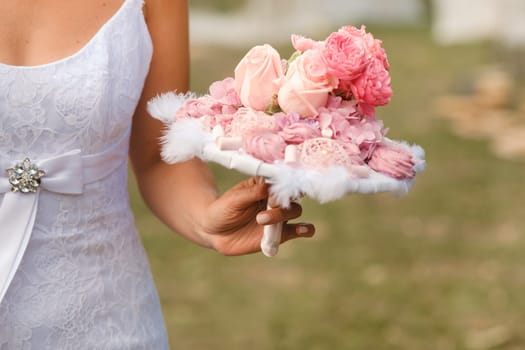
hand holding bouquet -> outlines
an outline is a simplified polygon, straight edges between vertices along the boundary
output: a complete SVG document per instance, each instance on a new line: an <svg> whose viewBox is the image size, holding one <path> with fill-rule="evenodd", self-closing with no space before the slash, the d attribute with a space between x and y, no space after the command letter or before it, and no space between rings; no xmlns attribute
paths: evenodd
<svg viewBox="0 0 525 350"><path fill-rule="evenodd" d="M206 161L212 161L248 174L265 176L272 185L271 192L279 206L289 206L290 200L306 194L323 202L337 199L348 193L374 193L382 191L407 192L417 172L424 169L424 151L418 146L412 146L386 138L387 130L381 121L375 118L376 107L389 104L392 94L388 60L380 41L376 39L362 27L345 26L329 35L323 42L292 34L292 44L296 51L288 60L283 60L275 49L267 44L253 47L237 65L234 76L211 84L208 95L197 97L191 94L168 93L149 101L149 112L170 125L165 137L162 154L164 160L173 163L198 157ZM262 243L262 251L268 255L276 255L280 232L274 228L269 230Z"/></svg>

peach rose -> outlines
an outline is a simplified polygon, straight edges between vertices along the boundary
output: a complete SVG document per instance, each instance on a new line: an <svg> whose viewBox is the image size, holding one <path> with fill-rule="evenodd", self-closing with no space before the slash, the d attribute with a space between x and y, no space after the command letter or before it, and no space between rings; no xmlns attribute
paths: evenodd
<svg viewBox="0 0 525 350"><path fill-rule="evenodd" d="M272 103L272 99L279 89L284 75L281 60L279 54L274 48L267 44L253 47L244 57L239 63L235 69L235 89L243 105L259 111L264 111L267 106Z"/></svg>
<svg viewBox="0 0 525 350"><path fill-rule="evenodd" d="M306 118L316 116L319 108L326 105L328 99L328 95L337 85L337 80L331 77L328 73L327 68L318 50L308 50L301 55L291 63L286 74L284 83L278 94L278 104L285 113L297 113Z"/></svg>

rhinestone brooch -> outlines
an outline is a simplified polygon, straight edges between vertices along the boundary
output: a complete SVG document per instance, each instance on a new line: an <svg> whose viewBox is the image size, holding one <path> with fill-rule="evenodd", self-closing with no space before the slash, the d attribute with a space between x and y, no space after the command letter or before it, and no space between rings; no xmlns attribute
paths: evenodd
<svg viewBox="0 0 525 350"><path fill-rule="evenodd" d="M36 192L39 186L40 186L41 178L45 175L45 171L41 170L34 164L32 164L29 158L25 158L21 163L17 163L14 167L7 169L8 176L11 187L11 192L32 193Z"/></svg>

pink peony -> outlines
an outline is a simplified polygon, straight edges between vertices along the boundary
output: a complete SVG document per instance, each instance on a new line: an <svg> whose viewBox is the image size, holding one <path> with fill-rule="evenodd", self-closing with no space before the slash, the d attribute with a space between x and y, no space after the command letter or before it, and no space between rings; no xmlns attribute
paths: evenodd
<svg viewBox="0 0 525 350"><path fill-rule="evenodd" d="M368 164L372 169L390 176L397 179L412 179L416 174L414 167L415 163L410 153L400 145L388 144L380 144L375 149L372 154Z"/></svg>
<svg viewBox="0 0 525 350"><path fill-rule="evenodd" d="M253 47L244 57L239 63L235 69L235 89L238 94L243 105L260 111L264 111L268 105L272 103L273 96L278 92L284 74L279 53L268 44Z"/></svg>
<svg viewBox="0 0 525 350"><path fill-rule="evenodd" d="M299 144L305 141L305 140L321 136L319 129L313 125L309 123L300 122L296 122L284 128L278 134L289 144Z"/></svg>
<svg viewBox="0 0 525 350"><path fill-rule="evenodd" d="M341 28L340 27L339 32L346 33L349 35L353 35L360 36L364 42L366 48L370 55L370 58L374 58L380 60L384 65L387 70L390 68L385 50L382 47L382 41L374 38L372 34L365 31L366 27L362 25L359 30L352 26L345 26Z"/></svg>
<svg viewBox="0 0 525 350"><path fill-rule="evenodd" d="M217 81L211 84L209 88L210 96L218 102L227 105L238 106L242 105L240 99L235 89L235 82L233 78L229 77L221 81Z"/></svg>
<svg viewBox="0 0 525 350"><path fill-rule="evenodd" d="M317 115L319 107L326 105L328 99L328 95L333 89L337 85L337 81L330 77L328 73L327 68L323 61L319 50L308 50L301 55L291 63L286 74L284 83L278 94L278 104L285 113L297 113L304 117L312 117Z"/></svg>
<svg viewBox="0 0 525 350"><path fill-rule="evenodd" d="M286 146L284 139L279 134L266 130L253 130L251 134L245 135L243 138L243 145L245 152L256 158L268 163L271 163L278 160L283 160Z"/></svg>
<svg viewBox="0 0 525 350"><path fill-rule="evenodd" d="M365 32L365 28L363 25L360 29L350 26L346 26L335 32L331 33L325 41L325 46L323 52L323 57L328 67L329 72L337 78L341 80L353 80L362 74L373 57L369 49L369 45L370 35Z"/></svg>
<svg viewBox="0 0 525 350"><path fill-rule="evenodd" d="M375 106L364 103L359 103L357 107L360 114L367 117L375 117Z"/></svg>
<svg viewBox="0 0 525 350"><path fill-rule="evenodd" d="M389 103L392 95L391 80L390 76L387 70L384 66L382 62L378 60L374 60L367 68L363 74L352 82L351 86L351 90L356 100L360 103L373 106L378 106L385 105Z"/></svg>

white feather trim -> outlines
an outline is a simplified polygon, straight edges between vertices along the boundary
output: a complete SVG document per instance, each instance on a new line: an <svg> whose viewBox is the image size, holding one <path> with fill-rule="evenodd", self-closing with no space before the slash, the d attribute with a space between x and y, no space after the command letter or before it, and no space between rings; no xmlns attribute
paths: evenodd
<svg viewBox="0 0 525 350"><path fill-rule="evenodd" d="M207 143L213 142L213 137L203 128L201 123L197 120L188 118L186 119L181 119L176 122L171 124L166 132L161 139L162 148L161 155L163 160L171 164L188 160L195 157L201 157L202 150Z"/></svg>
<svg viewBox="0 0 525 350"><path fill-rule="evenodd" d="M170 123L174 121L174 116L176 112L183 104L187 99L196 98L197 96L193 93L189 92L185 93L167 92L157 96L148 101L147 105L147 109L150 115L166 123Z"/></svg>
<svg viewBox="0 0 525 350"><path fill-rule="evenodd" d="M264 176L271 185L270 191L277 204L283 207L289 207L291 201L306 195L323 203L337 200L350 193L371 194L381 192L407 193L415 180L399 180L371 170L367 178L357 178L349 173L344 167L336 167L320 170L316 170L292 167L283 163L273 164L264 163L241 151L221 150L217 145L213 134L205 129L198 119L186 118L172 122L167 132L162 139L162 158L169 163L175 163L198 157L206 161L216 162L228 168L237 170L246 174ZM414 168L417 172L423 171L425 167L424 152L422 148L416 145L411 146L404 142L389 140L387 141L398 144L410 151L416 161Z"/></svg>

